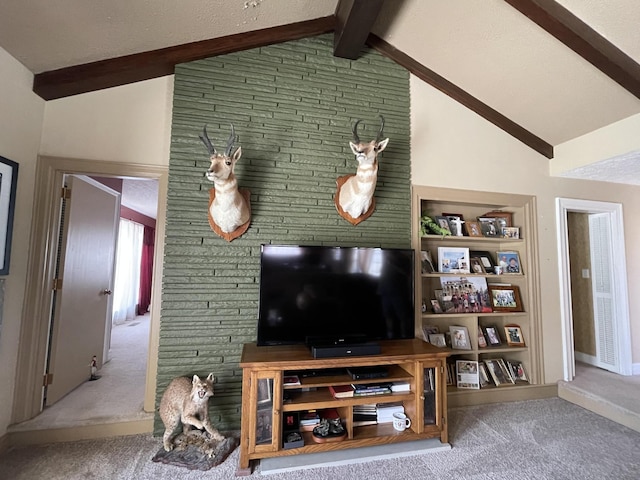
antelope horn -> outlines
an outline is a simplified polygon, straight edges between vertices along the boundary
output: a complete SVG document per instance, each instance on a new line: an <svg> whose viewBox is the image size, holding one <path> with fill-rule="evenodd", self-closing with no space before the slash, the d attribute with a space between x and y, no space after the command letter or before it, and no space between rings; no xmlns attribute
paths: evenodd
<svg viewBox="0 0 640 480"><path fill-rule="evenodd" d="M199 135L199 137L208 149L209 155L214 155L216 154L216 150L212 143L211 142L207 134L206 128L206 124L203 128L203 134Z"/></svg>
<svg viewBox="0 0 640 480"><path fill-rule="evenodd" d="M379 115L379 116L381 120L381 125L378 134L376 138L376 143L380 142L382 140L384 124L385 122L384 117L381 115Z"/></svg>
<svg viewBox="0 0 640 480"><path fill-rule="evenodd" d="M353 141L355 144L359 144L360 143L360 139L357 133L358 124L363 120L357 120L353 127L352 131L353 133Z"/></svg>
<svg viewBox="0 0 640 480"><path fill-rule="evenodd" d="M232 148L233 148L235 141L235 132L233 124L231 124L231 133L227 141L227 145L226 147L225 154L227 157L230 156Z"/></svg>

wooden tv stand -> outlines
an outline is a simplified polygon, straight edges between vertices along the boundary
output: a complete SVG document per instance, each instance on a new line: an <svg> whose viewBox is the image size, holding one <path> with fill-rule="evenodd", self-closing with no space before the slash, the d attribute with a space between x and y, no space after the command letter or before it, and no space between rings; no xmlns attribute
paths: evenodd
<svg viewBox="0 0 640 480"><path fill-rule="evenodd" d="M260 346L245 343L240 363L243 370L243 391L242 400L239 475L251 473L250 462L262 458L354 448L439 437L444 444L448 441L447 419L446 360L451 350L437 347L418 339L381 342L381 353L369 356L314 359L309 349L304 346ZM283 442L283 418L290 412L302 412L334 408L339 412L348 437L338 442L316 443L310 431L302 433L305 445L285 450ZM353 407L356 405L402 401L405 412L411 420L411 427L402 432L395 431L391 423L353 427ZM410 385L409 392L335 399L327 387L357 383L378 383L382 382L407 381ZM384 379L354 380L349 374L333 370L357 366L386 366L389 374ZM283 385L283 376L297 372L302 384L297 386ZM304 371L314 371L321 374L327 369L331 375L303 376Z"/></svg>

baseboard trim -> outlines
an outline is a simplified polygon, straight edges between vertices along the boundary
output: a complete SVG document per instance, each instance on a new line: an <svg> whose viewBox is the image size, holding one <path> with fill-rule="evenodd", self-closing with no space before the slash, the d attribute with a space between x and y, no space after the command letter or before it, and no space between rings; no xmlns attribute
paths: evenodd
<svg viewBox="0 0 640 480"><path fill-rule="evenodd" d="M558 388L557 384L546 384L544 385L534 385L507 387L498 389L493 388L464 391L455 391L448 394L447 400L449 408L507 402L531 400L558 397Z"/></svg>
<svg viewBox="0 0 640 480"><path fill-rule="evenodd" d="M24 446L41 444L66 442L123 436L152 433L153 429L153 419L146 419L134 421L104 424L52 429L21 431L10 432L4 437L8 437L8 446L12 447L17 446Z"/></svg>

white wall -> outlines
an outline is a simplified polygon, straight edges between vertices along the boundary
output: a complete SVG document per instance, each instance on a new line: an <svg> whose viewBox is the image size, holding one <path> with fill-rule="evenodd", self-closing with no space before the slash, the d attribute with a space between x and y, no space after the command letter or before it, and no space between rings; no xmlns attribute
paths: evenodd
<svg viewBox="0 0 640 480"><path fill-rule="evenodd" d="M19 163L17 193L9 276L6 277L2 327L0 331L0 398L0 438L4 435L10 421L13 399L18 340L26 274L31 213L33 201L34 177L45 102L39 97L32 93L33 75L23 66L0 47L0 155Z"/></svg>
<svg viewBox="0 0 640 480"><path fill-rule="evenodd" d="M562 351L559 292L560 288L556 233L555 201L557 197L587 199L622 203L624 211L628 282L632 290L629 295L634 364L640 362L640 296L633 294L633 286L640 283L640 254L635 241L640 233L640 187L602 182L568 179L550 176L549 169L555 160L547 159L440 92L412 76L411 80L412 116L412 183L419 185L526 194L536 196L539 245L545 379L546 383L553 383L562 378ZM628 147L629 141L622 148L617 135L609 136L597 131L598 141L609 145L609 151ZM635 135L636 148L640 148L640 137ZM566 156L576 155L581 158L577 152Z"/></svg>
<svg viewBox="0 0 640 480"><path fill-rule="evenodd" d="M50 101L46 103L40 155L131 163L159 166L167 166L169 157L172 100L173 92L173 75L155 79Z"/></svg>

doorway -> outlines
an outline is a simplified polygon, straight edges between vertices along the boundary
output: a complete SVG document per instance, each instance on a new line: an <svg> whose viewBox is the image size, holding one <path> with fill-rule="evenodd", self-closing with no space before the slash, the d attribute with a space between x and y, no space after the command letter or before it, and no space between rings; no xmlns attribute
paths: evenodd
<svg viewBox="0 0 640 480"><path fill-rule="evenodd" d="M163 248L166 210L164 200L167 194L168 168L152 166L48 157L39 157L36 172L36 185L30 245L31 256L29 262L16 374L16 384L12 422L19 423L37 416L42 410L43 383L42 379L47 349L49 315L51 311L51 287L55 273L57 245L59 241L56 223L60 213L59 202L55 201L62 187L64 176L72 174L99 176L156 179L158 183L156 238L154 248L154 263L149 325L149 345L145 378L138 378L137 382L144 384L143 411L152 412L155 406L155 382L157 367Z"/></svg>
<svg viewBox="0 0 640 480"><path fill-rule="evenodd" d="M563 369L565 381L572 381L576 374L576 358L584 359L594 357L593 363L623 375L632 375L630 331L627 289L626 263L622 209L620 204L605 202L560 198L556 201L558 228L558 244L560 264L560 279L561 317L563 340ZM572 271L584 279L594 277L594 287L590 289L589 301L593 306L593 327L594 335L592 356L576 355L576 339L574 327L574 309L572 305L580 302L572 294ZM570 225L579 225L581 216L586 222L588 232L589 266L572 264L570 252L570 233L577 234L570 231ZM578 223L572 222L571 217L578 218Z"/></svg>

